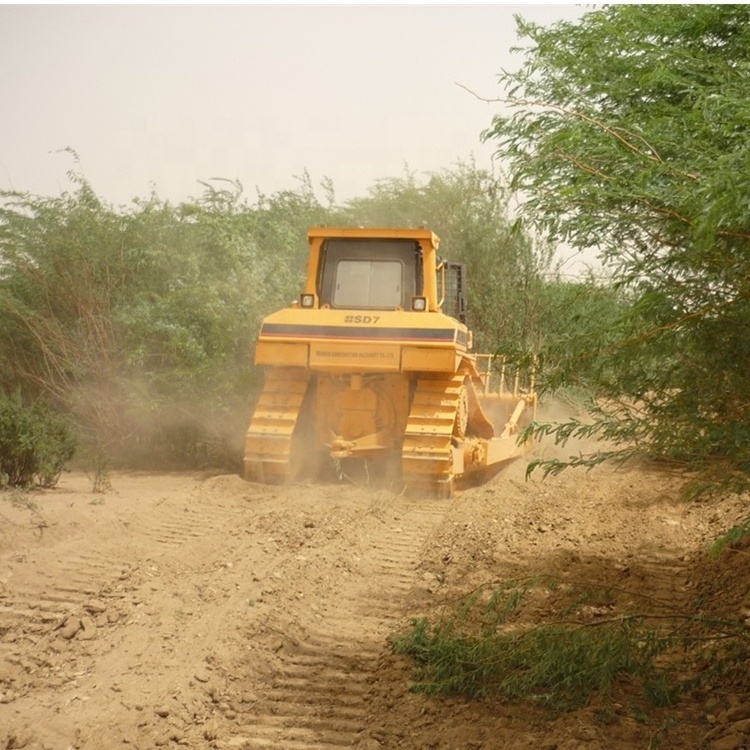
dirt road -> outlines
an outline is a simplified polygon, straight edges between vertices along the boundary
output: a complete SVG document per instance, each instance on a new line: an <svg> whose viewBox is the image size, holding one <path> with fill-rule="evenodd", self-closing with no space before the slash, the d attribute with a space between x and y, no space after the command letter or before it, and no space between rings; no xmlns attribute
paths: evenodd
<svg viewBox="0 0 750 750"><path fill-rule="evenodd" d="M112 492L94 494L85 474L67 473L56 490L0 495L0 750L25 747L49 750L165 747L318 750L355 746L361 750L497 748L547 750L601 749L668 748L743 748L750 739L738 720L709 723L714 712L747 704L747 696L728 692L707 705L705 699L689 699L669 715L636 716L624 705L603 725L591 707L555 718L523 705L430 698L410 691L410 663L390 652L387 638L438 602L460 595L487 580L540 572L617 582L684 604L698 584L693 563L704 558L709 543L743 515L742 502L685 505L673 477L643 469L572 472L544 480L524 481L524 462L515 462L487 484L442 501L411 499L360 486L308 484L277 489L243 482L239 477L190 474L112 474Z"/></svg>

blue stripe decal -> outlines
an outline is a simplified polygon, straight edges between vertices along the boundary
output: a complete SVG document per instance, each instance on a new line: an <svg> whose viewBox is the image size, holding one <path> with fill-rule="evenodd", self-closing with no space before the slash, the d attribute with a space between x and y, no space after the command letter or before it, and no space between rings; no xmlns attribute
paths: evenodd
<svg viewBox="0 0 750 750"><path fill-rule="evenodd" d="M414 342L458 343L466 347L467 339L466 333L458 329L448 328L444 329L385 327L331 326L288 324L264 323L261 329L260 335L266 337L354 340L390 340Z"/></svg>

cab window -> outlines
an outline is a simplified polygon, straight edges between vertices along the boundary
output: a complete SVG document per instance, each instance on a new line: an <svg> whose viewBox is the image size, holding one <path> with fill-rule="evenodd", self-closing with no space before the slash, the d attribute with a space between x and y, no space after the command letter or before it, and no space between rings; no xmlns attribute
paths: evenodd
<svg viewBox="0 0 750 750"><path fill-rule="evenodd" d="M342 259L337 262L332 303L334 307L352 308L356 307L394 309L402 304L403 266L399 261Z"/></svg>
<svg viewBox="0 0 750 750"><path fill-rule="evenodd" d="M369 238L332 238L325 241L322 249L317 288L321 304L342 309L409 309L412 296L421 293L422 281L421 270L422 266L421 249L414 240Z"/></svg>

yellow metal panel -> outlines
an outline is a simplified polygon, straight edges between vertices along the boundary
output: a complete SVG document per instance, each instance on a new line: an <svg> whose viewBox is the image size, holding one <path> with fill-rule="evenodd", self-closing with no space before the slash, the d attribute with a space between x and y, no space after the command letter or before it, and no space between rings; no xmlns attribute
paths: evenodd
<svg viewBox="0 0 750 750"><path fill-rule="evenodd" d="M293 367L308 367L308 345L300 343L287 343L259 341L256 347L255 360L256 365L290 366Z"/></svg>
<svg viewBox="0 0 750 750"><path fill-rule="evenodd" d="M486 465L490 465L513 458L524 455L530 448L531 444L517 444L517 436L510 436L512 437L496 438L486 441L481 441L485 443Z"/></svg>
<svg viewBox="0 0 750 750"><path fill-rule="evenodd" d="M258 339L269 342L276 341L287 343L298 342L302 343L315 339L359 339L366 343L395 343L423 347L456 348L465 352L467 345L466 328L443 314L405 311L381 311L338 309L305 309L291 306L265 317Z"/></svg>
<svg viewBox="0 0 750 750"><path fill-rule="evenodd" d="M371 227L373 228L355 227L314 227L309 230L308 235L309 240L332 238L357 238L410 239L427 241L437 250L439 239L430 229Z"/></svg>
<svg viewBox="0 0 750 750"><path fill-rule="evenodd" d="M348 342L322 341L312 343L310 349L310 367L330 371L399 371L399 346L390 344L374 344L362 342Z"/></svg>
<svg viewBox="0 0 750 750"><path fill-rule="evenodd" d="M403 372L417 372L421 371L438 372L455 372L461 359L453 349L434 349L414 347L404 347L402 351L401 368Z"/></svg>

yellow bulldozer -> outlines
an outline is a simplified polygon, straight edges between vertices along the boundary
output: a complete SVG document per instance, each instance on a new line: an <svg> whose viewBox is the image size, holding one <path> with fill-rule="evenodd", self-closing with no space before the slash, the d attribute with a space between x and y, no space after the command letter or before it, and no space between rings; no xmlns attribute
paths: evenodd
<svg viewBox="0 0 750 750"><path fill-rule="evenodd" d="M466 327L465 266L438 258L439 238L429 229L317 227L308 231L309 253L306 282L297 302L263 319L255 354L255 364L267 367L264 386L251 419L245 442L244 475L250 481L280 484L322 457L334 464L356 459L395 461L400 469L399 483L411 491L450 496L456 480L521 455L529 446L519 441L520 429L534 417L536 398L532 373L527 380L507 371L493 356L472 353L472 332Z"/></svg>

